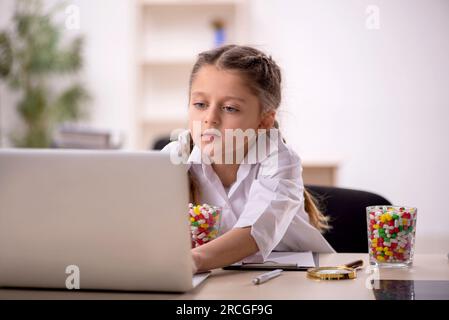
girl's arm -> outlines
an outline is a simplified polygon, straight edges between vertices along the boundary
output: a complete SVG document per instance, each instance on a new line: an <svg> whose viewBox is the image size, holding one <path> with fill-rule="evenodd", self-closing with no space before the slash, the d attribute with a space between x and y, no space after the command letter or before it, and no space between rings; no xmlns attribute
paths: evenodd
<svg viewBox="0 0 449 320"><path fill-rule="evenodd" d="M234 228L214 240L199 247L192 249L192 254L195 266L194 267L194 272L198 272L205 271L226 266L241 260L259 251L257 244L253 237L251 235L251 227L247 227L243 228Z"/></svg>

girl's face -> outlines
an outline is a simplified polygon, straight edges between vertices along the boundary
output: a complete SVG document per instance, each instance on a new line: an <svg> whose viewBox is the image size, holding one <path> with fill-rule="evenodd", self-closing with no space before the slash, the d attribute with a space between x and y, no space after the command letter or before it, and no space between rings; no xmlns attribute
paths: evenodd
<svg viewBox="0 0 449 320"><path fill-rule="evenodd" d="M244 131L251 129L257 133L257 129L268 129L273 126L275 113L274 110L261 115L261 108L258 97L252 93L242 76L237 71L229 70L222 70L212 65L207 65L200 68L192 84L191 88L189 106L189 127L195 144L204 152L213 157L213 151L210 145L217 139L221 139L223 152L225 149L225 129L240 129ZM232 150L234 154L236 147L234 142ZM219 132L219 136L213 134ZM245 145L247 148L247 141Z"/></svg>

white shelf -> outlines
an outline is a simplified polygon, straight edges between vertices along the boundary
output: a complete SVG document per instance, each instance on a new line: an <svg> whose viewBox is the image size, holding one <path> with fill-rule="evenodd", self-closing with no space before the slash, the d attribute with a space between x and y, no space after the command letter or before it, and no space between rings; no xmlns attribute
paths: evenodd
<svg viewBox="0 0 449 320"><path fill-rule="evenodd" d="M323 159L302 159L302 164L303 166L312 167L333 167L331 168L337 167L340 165L341 161L339 160L327 159L329 160Z"/></svg>
<svg viewBox="0 0 449 320"><path fill-rule="evenodd" d="M142 47L144 56L151 60L157 61L163 59L175 60L194 59L199 52L212 48L214 44L214 31L210 23L215 19L223 20L226 26L226 36L228 42L236 42L235 17L235 6L227 4L223 5L212 5L208 4L203 6L181 6L145 7L143 10L144 19L142 22L143 33L142 38Z"/></svg>
<svg viewBox="0 0 449 320"><path fill-rule="evenodd" d="M143 73L141 81L143 88L141 103L141 116L145 119L164 119L184 117L187 118L188 102L188 89L189 77L191 69L191 65L154 64L149 68L143 68Z"/></svg>
<svg viewBox="0 0 449 320"><path fill-rule="evenodd" d="M195 59L187 56L183 57L179 56L180 57L163 57L161 56L157 57L153 57L149 56L151 57L145 57L141 59L141 62L142 66L150 67L159 66L167 66L176 65L181 66L186 65L193 66Z"/></svg>
<svg viewBox="0 0 449 320"><path fill-rule="evenodd" d="M151 112L146 114L142 117L142 124L144 125L148 125L156 123L164 123L168 124L177 123L186 123L187 125L187 115L174 114L160 113Z"/></svg>
<svg viewBox="0 0 449 320"><path fill-rule="evenodd" d="M241 44L246 43L247 28L246 5L248 0L137 0L138 6L137 34L138 80L139 88L136 115L136 144L138 148L146 148L154 138L177 128L182 124L187 124L188 108L188 89L190 73L199 52L214 48L214 30L211 22L218 19L224 22L226 39L225 43L234 43Z"/></svg>

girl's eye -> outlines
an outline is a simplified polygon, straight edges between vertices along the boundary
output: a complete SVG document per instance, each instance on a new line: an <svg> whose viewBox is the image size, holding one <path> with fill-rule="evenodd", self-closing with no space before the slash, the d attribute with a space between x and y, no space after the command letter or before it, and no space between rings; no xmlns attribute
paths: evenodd
<svg viewBox="0 0 449 320"><path fill-rule="evenodd" d="M231 106L224 106L223 108L226 112L233 113L238 112L238 109L235 108Z"/></svg>
<svg viewBox="0 0 449 320"><path fill-rule="evenodd" d="M194 103L193 105L198 109L204 109L206 105L203 103Z"/></svg>

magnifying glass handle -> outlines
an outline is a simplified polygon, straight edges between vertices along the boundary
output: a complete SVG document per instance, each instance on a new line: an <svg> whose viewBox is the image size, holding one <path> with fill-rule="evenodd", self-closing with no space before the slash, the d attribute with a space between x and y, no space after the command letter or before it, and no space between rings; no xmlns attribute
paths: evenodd
<svg viewBox="0 0 449 320"><path fill-rule="evenodd" d="M363 260L358 260L351 262L347 264L345 264L345 267L347 267L351 268L356 269L363 266Z"/></svg>

